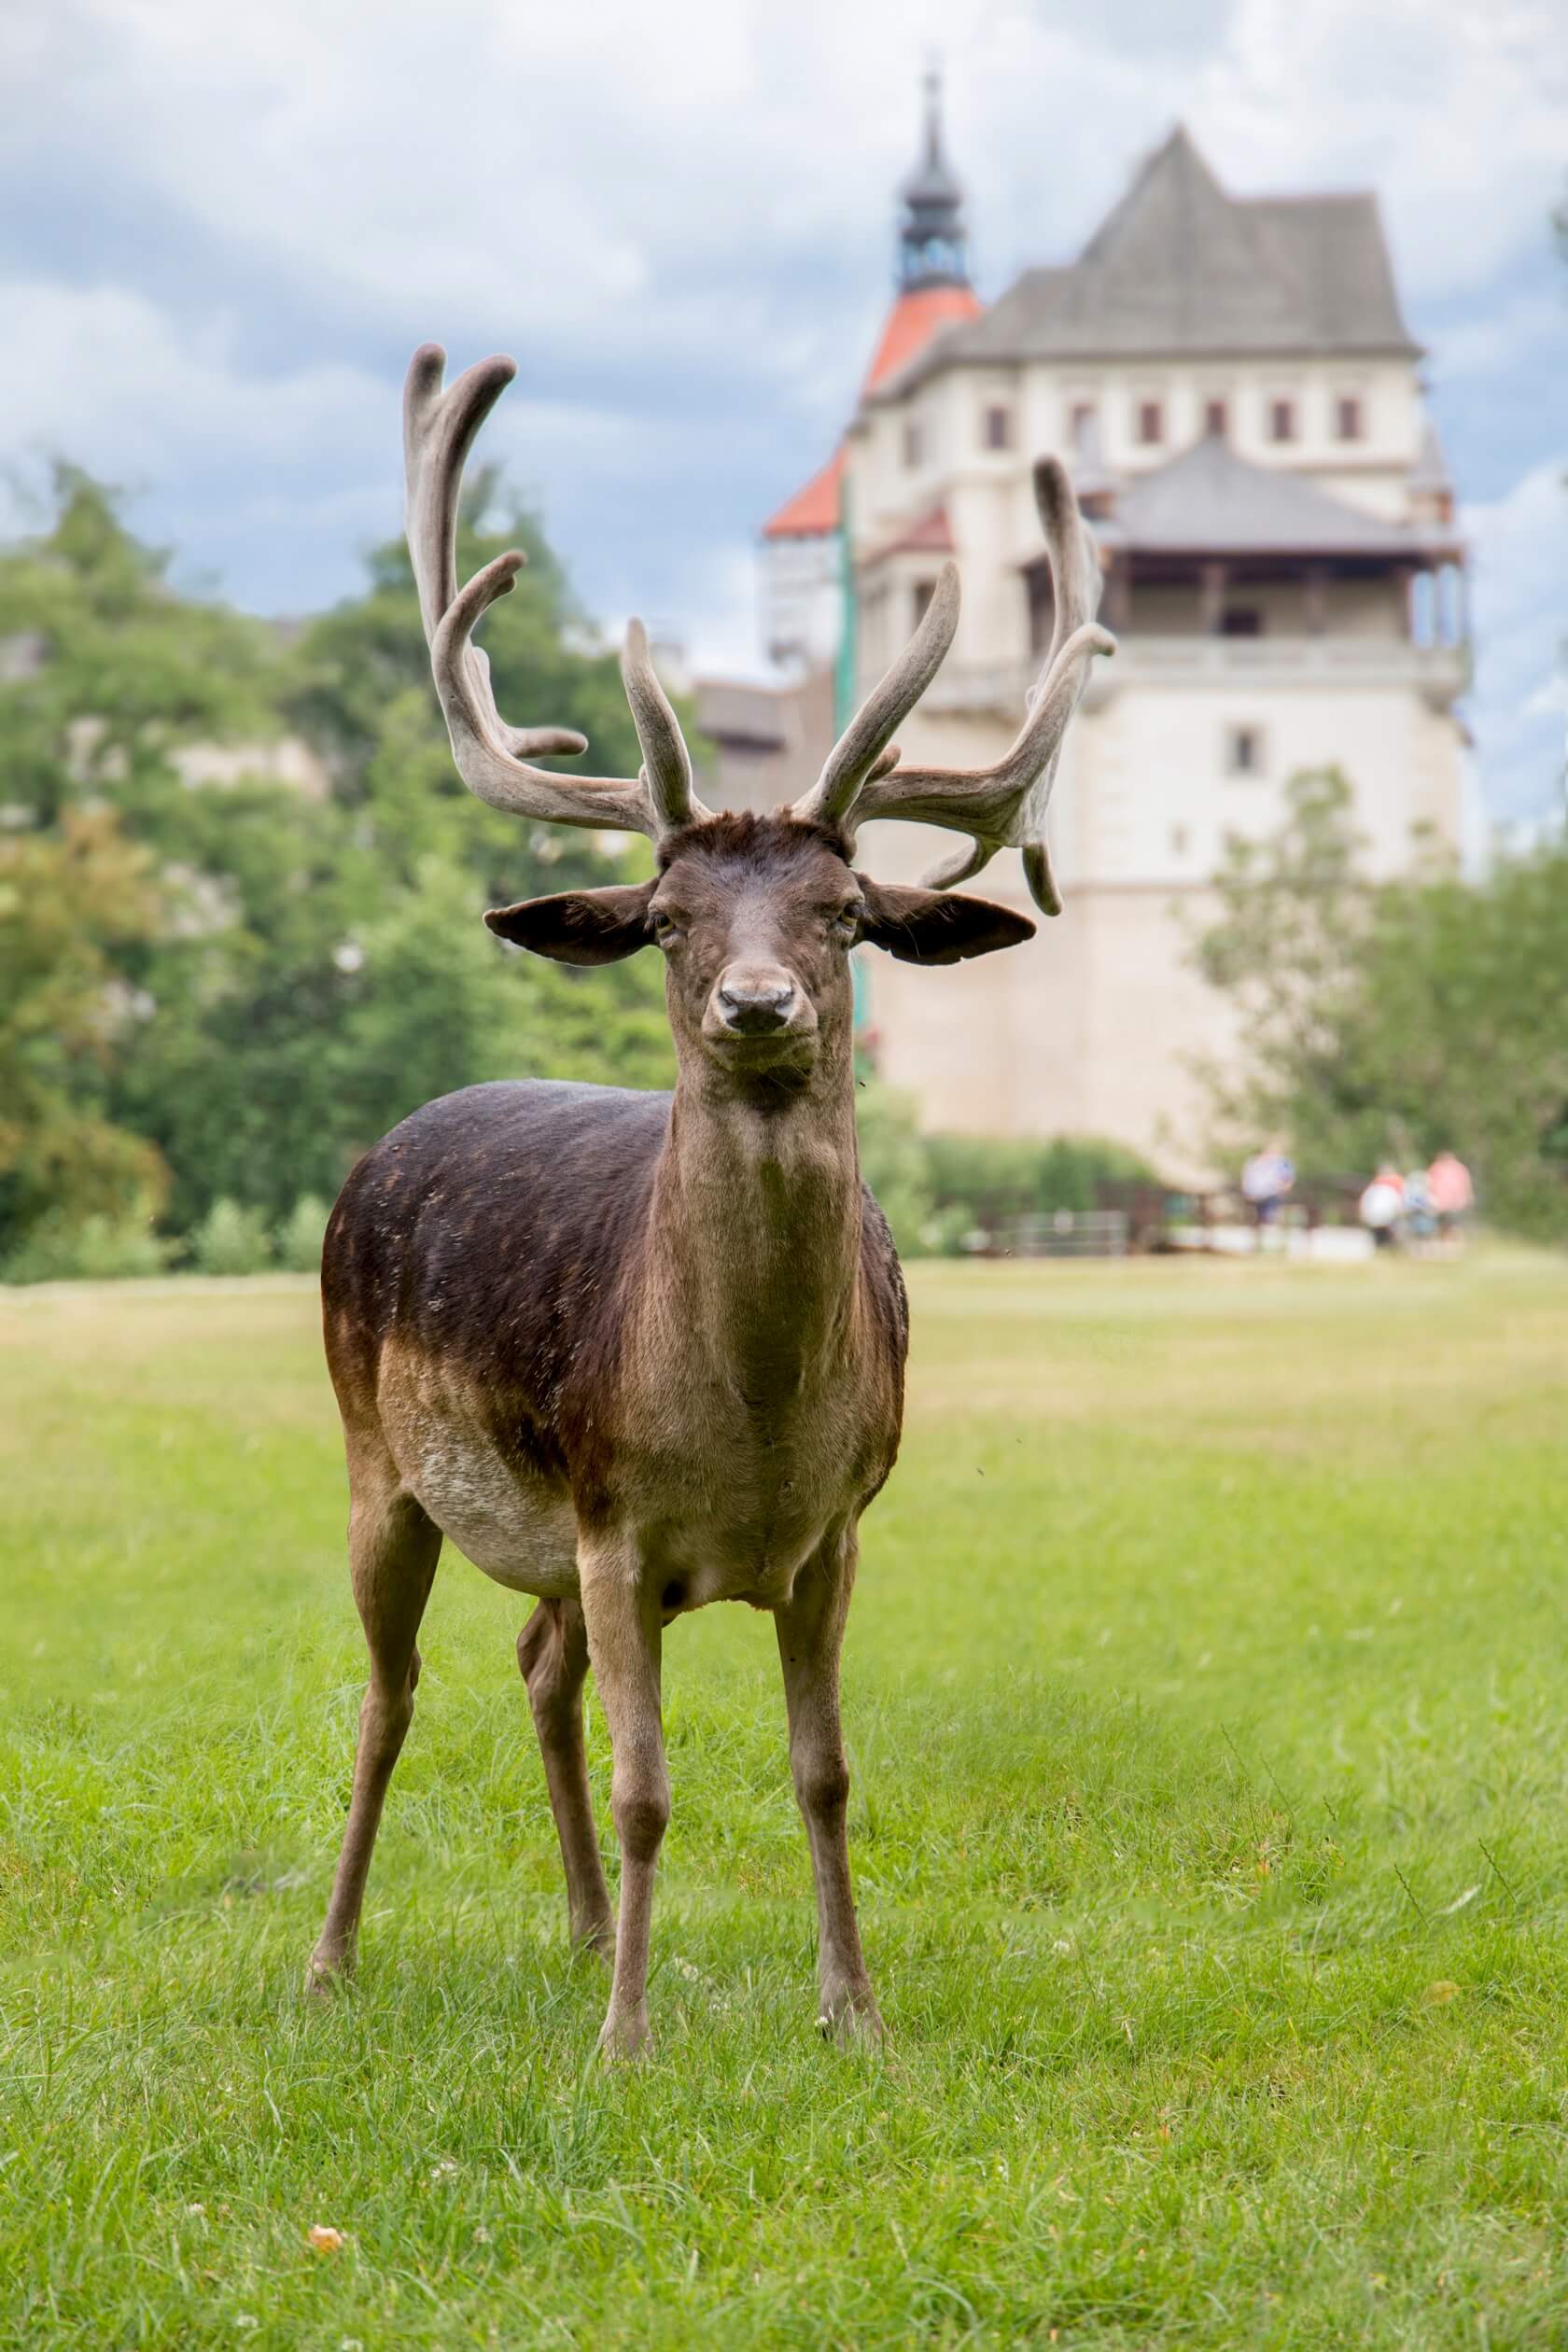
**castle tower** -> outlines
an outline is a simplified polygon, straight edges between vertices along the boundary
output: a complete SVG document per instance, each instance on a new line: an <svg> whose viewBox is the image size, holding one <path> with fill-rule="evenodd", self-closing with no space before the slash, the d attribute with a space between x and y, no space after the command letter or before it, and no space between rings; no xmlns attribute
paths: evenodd
<svg viewBox="0 0 1568 2352"><path fill-rule="evenodd" d="M922 151L917 164L900 189L903 209L899 229L898 284L904 294L937 287L968 287L967 242L962 214L962 189L946 161L943 143L940 75L934 64L925 77L925 116Z"/></svg>
<svg viewBox="0 0 1568 2352"><path fill-rule="evenodd" d="M1155 149L1076 260L1030 269L995 303L869 381L843 444L836 493L847 519L857 691L864 693L912 633L946 553L962 573L963 614L945 666L900 735L908 762L970 767L998 759L1016 731L1052 626L1051 589L1030 490L1033 461L1056 451L1071 468L1103 568L1102 617L1121 639L1115 660L1096 665L1051 810L1053 858L1067 910L1025 948L984 961L942 992L915 986L885 958L871 965L871 1015L885 1076L917 1096L927 1127L1005 1134L1104 1134L1141 1148L1176 1176L1200 1172L1205 1105L1194 1064L1228 1064L1236 1050L1230 1008L1194 971L1190 949L1229 836L1257 839L1279 829L1294 773L1335 763L1349 777L1372 873L1407 873L1428 842L1458 847L1463 734L1453 709L1467 679L1463 569L1450 483L1423 407L1417 347L1403 318L1375 197L1366 192L1237 198L1180 128ZM911 182L914 266L941 273L961 217L946 200L938 133L934 169ZM931 864L930 838L892 825L869 832L862 847L872 870L904 878ZM976 888L1024 903L1016 860L999 859Z"/></svg>
<svg viewBox="0 0 1568 2352"><path fill-rule="evenodd" d="M976 318L983 307L968 278L961 188L945 157L942 124L940 77L933 66L925 77L923 134L918 161L901 187L894 297L859 390L862 402L886 381L911 363L944 329ZM806 673L831 666L837 659L843 633L842 479L846 450L842 441L827 463L769 518L763 530L763 631L769 658Z"/></svg>

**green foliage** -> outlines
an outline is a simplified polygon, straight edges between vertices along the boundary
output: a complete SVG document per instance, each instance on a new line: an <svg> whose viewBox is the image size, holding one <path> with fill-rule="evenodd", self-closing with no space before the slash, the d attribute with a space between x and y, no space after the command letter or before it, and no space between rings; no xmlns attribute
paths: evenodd
<svg viewBox="0 0 1568 2352"><path fill-rule="evenodd" d="M1084 1211L1095 1208L1105 1183L1154 1181L1154 1171L1135 1150L1105 1139L1065 1137L1045 1141L937 1134L924 1140L928 1180L939 1210L961 1212L969 1229L984 1228L998 1217L1043 1214L1058 1210Z"/></svg>
<svg viewBox="0 0 1568 2352"><path fill-rule="evenodd" d="M914 1099L879 1085L863 1085L856 1099L862 1173L886 1213L902 1256L957 1255L1001 1221L1061 1209L1086 1210L1096 1206L1103 1183L1118 1181L1153 1181L1153 1170L1128 1147L1099 1139L1063 1138L1045 1141L920 1133Z"/></svg>
<svg viewBox="0 0 1568 2352"><path fill-rule="evenodd" d="M1200 969L1237 1001L1248 1062L1239 1085L1211 1084L1216 1115L1215 1150L1230 1158L1269 1134L1288 1137L1305 1173L1370 1171L1385 1155L1410 1166L1451 1147L1473 1168L1486 1213L1501 1224L1541 1238L1568 1239L1568 847L1499 864L1483 881L1469 883L1434 859L1411 879L1374 885L1360 871L1345 781L1332 771L1294 779L1285 828L1263 845L1233 844L1219 879L1220 918L1197 944Z"/></svg>
<svg viewBox="0 0 1568 2352"><path fill-rule="evenodd" d="M107 1116L115 1078L144 1018L144 1004L123 976L124 966L154 933L161 911L150 857L126 840L112 811L67 812L54 832L0 837L0 1256L46 1223L58 1251L61 1231L90 1218L116 1225L164 1187L164 1169L157 1152Z"/></svg>
<svg viewBox="0 0 1568 2352"><path fill-rule="evenodd" d="M319 1271L324 1234L329 1212L329 1204L319 1197L307 1194L300 1197L279 1229L276 1238L276 1261L283 1270L308 1273Z"/></svg>
<svg viewBox="0 0 1568 2352"><path fill-rule="evenodd" d="M330 1199L357 1155L425 1099L487 1077L540 1072L637 1085L666 1082L672 1062L653 958L587 975L512 954L482 928L487 903L647 871L645 846L608 857L596 838L524 824L476 803L456 778L433 692L411 574L400 540L376 552L367 594L315 622L292 650L259 624L171 592L164 561L124 531L111 493L63 469L52 528L0 555L0 634L26 649L18 675L0 681L0 758L10 833L0 848L0 1255L16 1252L42 1218L120 1217L133 1199L158 1190L170 1229L192 1232L222 1198L280 1225L301 1191ZM613 657L593 646L539 531L482 476L464 510L460 559L467 572L513 542L529 546L534 565L484 624L502 708L590 732L598 765L635 774L638 752ZM303 740L326 765L324 793L272 779L265 769L285 734ZM228 755L223 782L210 777L214 748Z"/></svg>
<svg viewBox="0 0 1568 2352"><path fill-rule="evenodd" d="M156 1276L166 1268L175 1245L156 1234L150 1202L115 1218L99 1212L79 1216L56 1210L34 1221L20 1247L0 1267L0 1281L17 1285L64 1280L94 1281Z"/></svg>
<svg viewBox="0 0 1568 2352"><path fill-rule="evenodd" d="M857 1094L857 1122L862 1177L877 1198L902 1256L917 1258L944 1246L946 1237L938 1219L929 1180L925 1142L918 1131L913 1099L875 1083L865 1083Z"/></svg>
<svg viewBox="0 0 1568 2352"><path fill-rule="evenodd" d="M273 1245L261 1211L226 1198L217 1199L190 1238L193 1262L200 1272L216 1276L245 1275L265 1270L273 1262Z"/></svg>

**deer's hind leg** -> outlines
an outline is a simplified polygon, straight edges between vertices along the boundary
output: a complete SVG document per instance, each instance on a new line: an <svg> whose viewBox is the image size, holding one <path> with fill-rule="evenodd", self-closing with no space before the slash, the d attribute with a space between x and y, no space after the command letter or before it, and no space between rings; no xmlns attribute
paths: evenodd
<svg viewBox="0 0 1568 2352"><path fill-rule="evenodd" d="M582 1689L590 1660L581 1604L574 1599L540 1599L517 1639L518 1664L525 1683L542 1757L567 1883L570 1931L574 1943L609 1959L614 1953L615 1925L592 1808L583 1729Z"/></svg>
<svg viewBox="0 0 1568 2352"><path fill-rule="evenodd" d="M839 1662L857 1558L856 1530L852 1525L831 1536L799 1576L789 1600L774 1612L789 1718L791 1772L809 1842L817 1894L819 1942L820 2026L840 2042L881 2043L885 2031L864 1962L852 1895L847 1829L849 1778L841 1729Z"/></svg>
<svg viewBox="0 0 1568 2352"><path fill-rule="evenodd" d="M351 1579L370 1656L371 1675L361 1705L350 1810L327 1914L307 1972L307 1990L323 1991L354 1967L358 1922L371 1858L391 1775L412 1720L420 1664L416 1637L432 1583L441 1543L441 1531L401 1483L395 1466L380 1441L358 1445L349 1436L351 1503L349 1539Z"/></svg>

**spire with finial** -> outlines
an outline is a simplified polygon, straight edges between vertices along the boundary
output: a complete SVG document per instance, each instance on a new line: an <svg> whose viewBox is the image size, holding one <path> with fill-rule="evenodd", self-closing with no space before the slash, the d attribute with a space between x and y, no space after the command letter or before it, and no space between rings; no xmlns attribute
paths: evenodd
<svg viewBox="0 0 1568 2352"><path fill-rule="evenodd" d="M967 287L969 283L961 188L947 161L943 148L940 69L933 59L925 73L925 118L921 158L900 189L903 209L899 231L899 285L906 292L934 287Z"/></svg>

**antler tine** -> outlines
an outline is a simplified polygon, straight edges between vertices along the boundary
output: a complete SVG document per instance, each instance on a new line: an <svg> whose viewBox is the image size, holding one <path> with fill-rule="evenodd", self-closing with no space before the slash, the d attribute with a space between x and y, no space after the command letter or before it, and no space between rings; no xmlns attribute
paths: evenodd
<svg viewBox="0 0 1568 2352"><path fill-rule="evenodd" d="M510 357L478 362L443 393L444 351L428 343L414 353L405 386L404 423L407 535L435 681L459 775L479 799L512 813L594 829L637 830L657 842L683 824L706 819L707 813L692 794L690 762L677 720L653 674L641 624L632 623L622 670L645 763L637 779L562 777L529 765L531 756L580 753L588 747L578 731L557 727L512 728L500 719L495 704L488 658L471 643L471 631L489 606L511 590L526 557L512 550L494 559L459 590L455 567L457 509L463 467L483 420L516 371Z"/></svg>
<svg viewBox="0 0 1568 2352"><path fill-rule="evenodd" d="M1061 911L1044 837L1046 812L1069 723L1085 690L1093 655L1114 653L1116 640L1093 619L1099 591L1099 562L1082 522L1070 479L1058 459L1047 456L1035 468L1034 487L1055 586L1056 616L1051 647L1029 699L1025 722L1010 749L992 766L973 770L903 767L867 776L848 816L854 827L876 818L925 822L971 834L973 845L926 876L927 887L945 889L972 877L1003 847L1018 847L1032 897L1048 916Z"/></svg>
<svg viewBox="0 0 1568 2352"><path fill-rule="evenodd" d="M872 777L885 774L891 763L887 756L891 735L931 684L953 640L959 610L959 579L955 563L945 563L926 610L912 639L857 711L829 754L816 785L791 810L796 818L847 826L852 821L859 795Z"/></svg>
<svg viewBox="0 0 1568 2352"><path fill-rule="evenodd" d="M687 823L707 821L710 814L693 793L691 758L675 713L664 693L653 668L643 623L635 617L629 623L621 665L623 682L643 755L643 778L662 832L673 831Z"/></svg>

